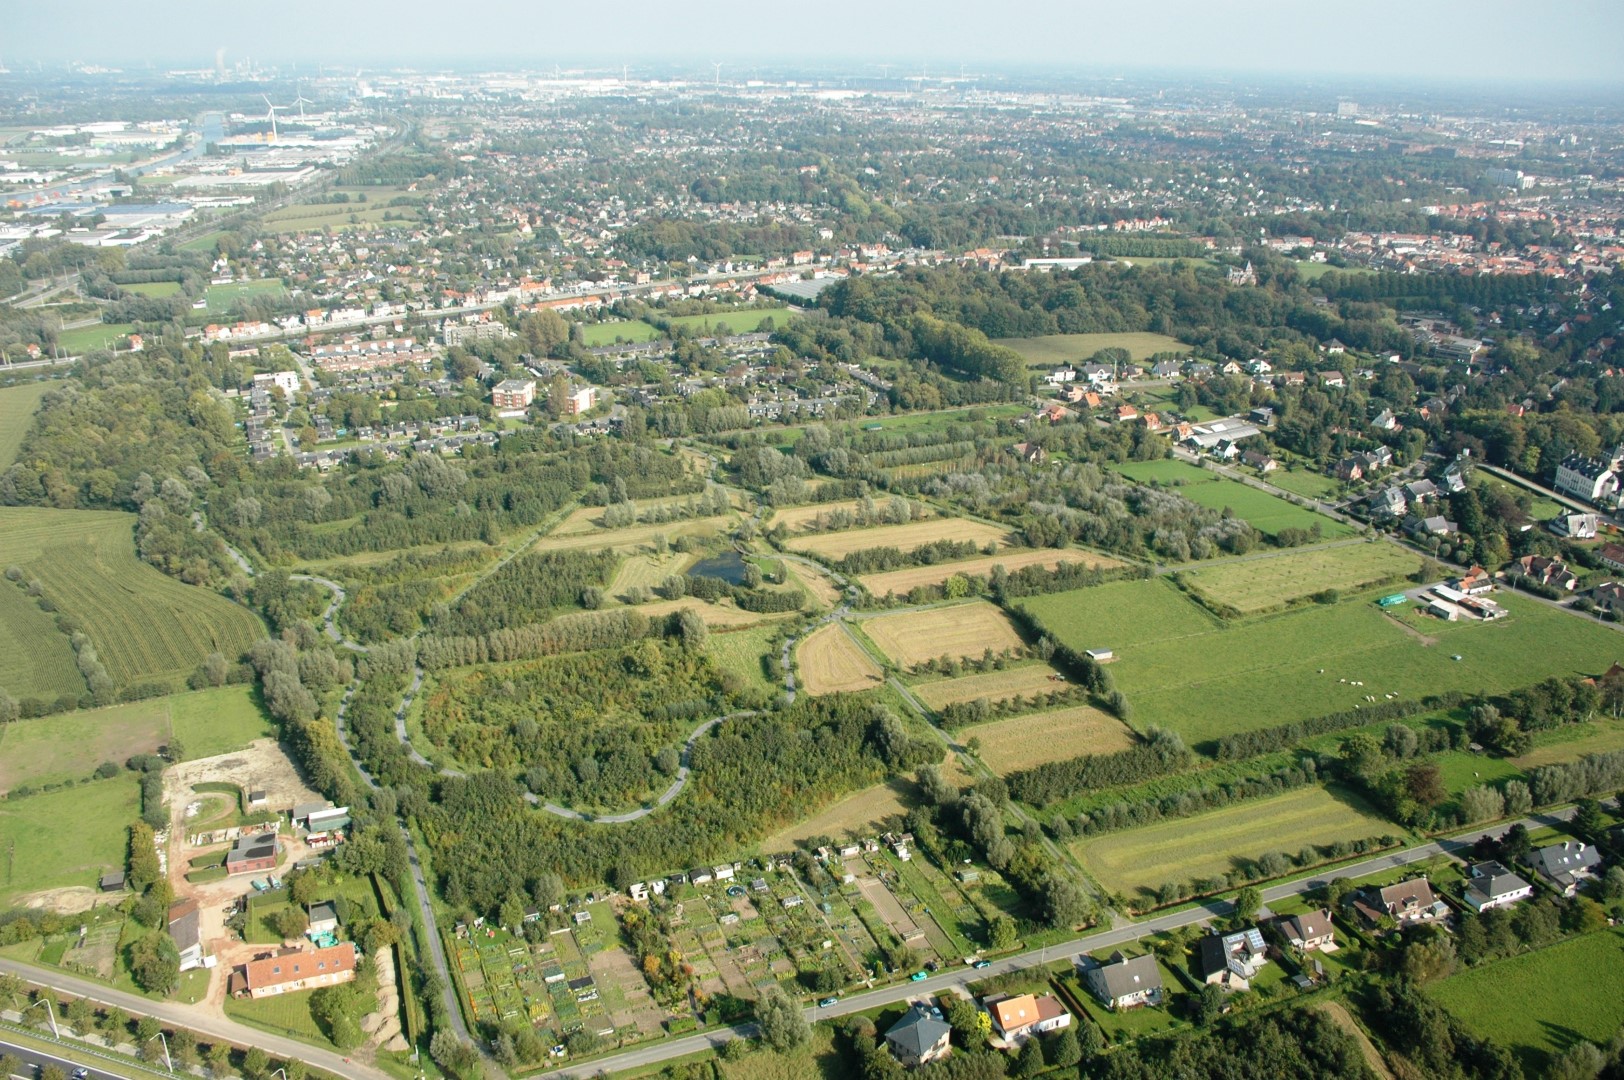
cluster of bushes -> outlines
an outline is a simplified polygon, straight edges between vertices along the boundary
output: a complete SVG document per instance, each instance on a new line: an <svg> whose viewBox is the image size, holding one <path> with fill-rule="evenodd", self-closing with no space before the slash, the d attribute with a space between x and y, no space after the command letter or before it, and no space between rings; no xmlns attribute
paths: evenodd
<svg viewBox="0 0 1624 1080"><path fill-rule="evenodd" d="M662 900L647 907L630 906L621 911L619 919L622 938L633 955L656 1000L669 1005L680 1002L686 995L694 968L675 947L670 935L669 915Z"/></svg>
<svg viewBox="0 0 1624 1080"><path fill-rule="evenodd" d="M1152 727L1145 732L1144 741L1128 749L1109 754L1085 755L1067 760L1047 763L1013 773L1007 777L1010 797L1037 806L1043 806L1087 791L1135 783L1176 772L1188 767L1195 757L1176 733Z"/></svg>
<svg viewBox="0 0 1624 1080"><path fill-rule="evenodd" d="M501 628L481 635L424 634L416 641L415 660L428 670L524 660L576 651L623 646L664 630L663 620L654 620L635 610L624 609L607 612L572 614L544 623Z"/></svg>
<svg viewBox="0 0 1624 1080"><path fill-rule="evenodd" d="M968 702L950 703L937 712L943 729L952 730L993 720L1085 701L1089 693L1081 686L1066 684L1062 688L1043 694L1006 698L993 702L984 697Z"/></svg>
<svg viewBox="0 0 1624 1080"><path fill-rule="evenodd" d="M911 667L911 674L939 674L950 677L955 677L968 672L986 673L1005 669L1011 661L1022 659L1033 654L1034 650L1023 648L1017 649L1007 648L995 654L989 645L980 658L958 657L947 654L927 659Z"/></svg>
<svg viewBox="0 0 1624 1080"><path fill-rule="evenodd" d="M1091 836L1152 823L1159 820L1186 817L1223 808L1248 799L1265 798L1316 783L1320 777L1313 757L1304 757L1297 766L1287 766L1268 774L1241 778L1213 786L1203 785L1192 789L1160 796L1149 796L1133 802L1114 802L1077 816L1074 823L1063 815L1053 821L1050 829L1057 839L1070 839L1073 835Z"/></svg>
<svg viewBox="0 0 1624 1080"><path fill-rule="evenodd" d="M23 798L42 793L49 793L73 787L81 783L90 783L115 777L123 771L118 764L108 761L100 764L90 776L79 779L72 778L37 785L26 783L15 785L6 794L6 799ZM147 759L152 755L139 755L127 760L126 767L131 771L142 773L144 778L147 771ZM178 740L172 740L170 754L178 755Z"/></svg>
<svg viewBox="0 0 1624 1080"><path fill-rule="evenodd" d="M1455 707L1465 698L1459 692L1447 692L1417 700L1383 700L1352 709L1246 732L1239 732L1218 740L1212 754L1219 760L1242 760L1288 748L1315 736Z"/></svg>
<svg viewBox="0 0 1624 1080"><path fill-rule="evenodd" d="M852 552L835 563L834 568L843 574L856 575L892 570L905 567L936 564L974 557L979 554L995 554L996 546L988 544L986 551L973 541L957 541L945 539L931 542L907 552L893 546L881 546Z"/></svg>
<svg viewBox="0 0 1624 1080"><path fill-rule="evenodd" d="M688 596L714 603L730 598L743 610L758 613L770 613L800 610L806 599L804 591L797 589L780 590L759 588L762 577L760 570L752 563L746 563L744 584L736 585L716 577L686 574L669 576L660 586L658 591L663 598L674 599Z"/></svg>
<svg viewBox="0 0 1624 1080"><path fill-rule="evenodd" d="M479 581L436 625L441 632L462 635L487 634L503 628L540 622L559 609L580 607L585 589L602 589L620 561L613 552L581 550L533 553L519 556Z"/></svg>

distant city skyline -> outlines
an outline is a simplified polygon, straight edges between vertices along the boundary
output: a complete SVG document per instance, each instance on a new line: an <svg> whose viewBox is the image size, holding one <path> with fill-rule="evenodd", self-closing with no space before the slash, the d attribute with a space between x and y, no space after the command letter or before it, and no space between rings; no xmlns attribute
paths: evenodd
<svg viewBox="0 0 1624 1080"><path fill-rule="evenodd" d="M220 48L230 65L248 56L266 65L571 67L657 64L663 69L721 61L727 67L806 65L848 69L889 64L892 76L917 75L925 63L944 65L941 72L1069 67L1101 74L1150 70L1411 83L1624 83L1624 11L1615 0L1579 0L1539 9L1505 0L1369 0L1357 7L1287 0L1144 0L1140 3L1042 2L1011 7L960 0L829 1L818 7L705 7L634 0L596 6L541 0L491 0L465 9L421 0L344 0L326 5L297 0L271 7L165 0L138 6L104 0L80 0L67 20L60 9L38 4L12 7L0 57L12 69L74 61L128 69L211 67Z"/></svg>

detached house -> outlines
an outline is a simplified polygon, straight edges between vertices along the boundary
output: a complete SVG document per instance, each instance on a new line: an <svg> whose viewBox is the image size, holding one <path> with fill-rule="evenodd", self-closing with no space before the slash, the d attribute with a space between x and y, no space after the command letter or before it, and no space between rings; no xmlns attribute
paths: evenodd
<svg viewBox="0 0 1624 1080"><path fill-rule="evenodd" d="M1529 860L1534 869L1568 897L1575 895L1581 883L1594 877L1599 869L1602 860L1596 848L1579 841L1565 841L1533 852Z"/></svg>
<svg viewBox="0 0 1624 1080"><path fill-rule="evenodd" d="M1591 592L1591 599L1597 608L1605 612L1616 613L1624 610L1624 583L1610 581L1599 584Z"/></svg>
<svg viewBox="0 0 1624 1080"><path fill-rule="evenodd" d="M1071 1024L1071 1014L1051 995L1036 997L1030 993L1018 996L984 1001L996 1034L1008 1041L1020 1041L1032 1035L1061 1029Z"/></svg>
<svg viewBox="0 0 1624 1080"><path fill-rule="evenodd" d="M1598 515L1586 513L1566 513L1559 515L1549 523L1550 530L1556 535L1578 540L1595 539L1599 523Z"/></svg>
<svg viewBox="0 0 1624 1080"><path fill-rule="evenodd" d="M1283 917L1276 921L1276 927L1289 945L1293 948L1303 952L1328 950L1335 948L1335 934L1331 911L1324 909Z"/></svg>
<svg viewBox="0 0 1624 1080"><path fill-rule="evenodd" d="M1391 918L1401 926L1435 920L1447 914L1447 905L1437 897L1427 879L1419 876L1379 889L1367 889L1356 897L1353 904L1355 910L1369 925L1378 926L1383 918Z"/></svg>
<svg viewBox="0 0 1624 1080"><path fill-rule="evenodd" d="M1102 965L1086 955L1077 959L1085 986L1111 1010L1120 1010L1146 1004L1155 1005L1162 1003L1162 982L1154 954L1128 958L1118 951L1112 954L1108 963Z"/></svg>
<svg viewBox="0 0 1624 1080"><path fill-rule="evenodd" d="M1545 586L1568 591L1575 589L1578 583L1578 577L1569 570L1564 562L1544 556L1536 555L1527 555L1516 560L1514 564L1518 573Z"/></svg>
<svg viewBox="0 0 1624 1080"><path fill-rule="evenodd" d="M1599 504L1613 501L1619 492L1619 475L1613 471L1613 462L1588 458L1575 454L1566 458L1559 464L1554 483L1555 490L1587 502Z"/></svg>
<svg viewBox="0 0 1624 1080"><path fill-rule="evenodd" d="M1206 984L1237 990L1248 990L1250 982L1267 963L1266 946L1261 932L1254 927L1226 935L1210 934L1201 939L1197 960L1197 973Z"/></svg>
<svg viewBox="0 0 1624 1080"><path fill-rule="evenodd" d="M357 956L354 944L342 942L327 949L296 950L251 961L236 973L232 981L234 993L259 998L335 985L353 980L356 975Z"/></svg>
<svg viewBox="0 0 1624 1080"><path fill-rule="evenodd" d="M1363 465L1356 459L1352 457L1340 459L1333 468L1333 475L1336 479L1348 482L1358 481L1363 478L1365 471Z"/></svg>
<svg viewBox="0 0 1624 1080"><path fill-rule="evenodd" d="M945 1058L951 1053L950 1043L951 1027L942 1019L940 1011L917 1003L895 1024L885 1032L885 1041L891 1053L903 1066L912 1068Z"/></svg>
<svg viewBox="0 0 1624 1080"><path fill-rule="evenodd" d="M1469 869L1469 878L1464 897L1465 902L1478 912L1498 907L1508 907L1529 897L1533 890L1532 885L1495 860L1472 865Z"/></svg>

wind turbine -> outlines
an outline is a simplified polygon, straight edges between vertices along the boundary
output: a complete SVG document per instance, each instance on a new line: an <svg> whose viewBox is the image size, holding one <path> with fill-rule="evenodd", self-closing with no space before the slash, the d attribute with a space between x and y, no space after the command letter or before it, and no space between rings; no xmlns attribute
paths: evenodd
<svg viewBox="0 0 1624 1080"><path fill-rule="evenodd" d="M299 110L299 117L302 122L305 118L304 105L309 104L316 103L302 96L302 87L296 82L296 96L294 104L298 106Z"/></svg>
<svg viewBox="0 0 1624 1080"><path fill-rule="evenodd" d="M278 140L278 133L275 114L278 109L286 109L286 107L276 106L272 104L267 96L262 94L262 98L268 106L267 118L268 118L272 128L271 141L274 142Z"/></svg>
<svg viewBox="0 0 1624 1080"><path fill-rule="evenodd" d="M716 91L719 92L720 84L720 72L723 66L722 62L711 62L715 72L715 81L714 86Z"/></svg>

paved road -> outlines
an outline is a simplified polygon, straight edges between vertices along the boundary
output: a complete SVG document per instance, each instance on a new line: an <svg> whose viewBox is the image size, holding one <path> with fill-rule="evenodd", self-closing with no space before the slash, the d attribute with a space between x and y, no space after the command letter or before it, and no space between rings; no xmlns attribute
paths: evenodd
<svg viewBox="0 0 1624 1080"><path fill-rule="evenodd" d="M628 812L598 816L588 815L550 803L541 804L542 809L557 816L575 820L601 824L618 824L638 820L670 802L686 787L689 777L692 748L699 739L725 720L756 715L755 710L746 710L712 718L700 725L684 743L675 780L657 799L653 806L644 806ZM534 805L537 801L537 796L527 792L525 798Z"/></svg>
<svg viewBox="0 0 1624 1080"><path fill-rule="evenodd" d="M835 1006L803 1010L809 1020L826 1019L941 993L986 978L1074 957L1083 953L1098 953L1162 932L1206 922L1232 913L1229 901L1217 900L1147 920L1123 925L991 962L986 969L960 967L938 973L918 982L906 982L844 997ZM1262 890L1265 904L1321 888L1331 880L1361 877L1429 860L1439 855L1458 857L1482 836L1503 834L1513 824L1508 822L1358 862L1315 876ZM544 1074L542 1080L579 1080L621 1070L644 1067L706 1049L732 1038L753 1035L752 1025L740 1026L645 1046L576 1067L567 1067ZM1569 808L1527 818L1520 823L1530 830L1570 819L1577 810Z"/></svg>
<svg viewBox="0 0 1624 1080"><path fill-rule="evenodd" d="M0 1077L0 1080L33 1080L46 1065L56 1065L69 1076L73 1075L75 1069L81 1067L80 1063L30 1046L24 1046L14 1042L0 1040L0 1055L9 1054L21 1060L25 1067L23 1073L15 1073L8 1077ZM122 1063L116 1063L116 1067L128 1071L115 1071L115 1063L110 1061L106 1067L87 1068L89 1080L129 1080L137 1075L136 1071L128 1068ZM100 1056L94 1048L87 1047L76 1051L95 1058Z"/></svg>
<svg viewBox="0 0 1624 1080"><path fill-rule="evenodd" d="M357 652L369 652L368 647L343 636L336 623L336 614L347 598L346 590L338 583L327 578L316 575L304 574L289 574L289 580L314 583L330 591L331 598L322 615L325 633L328 638L339 645Z"/></svg>
<svg viewBox="0 0 1624 1080"><path fill-rule="evenodd" d="M166 1023L192 1030L206 1038L220 1039L244 1046L256 1046L277 1057L294 1059L353 1080L390 1080L389 1073L310 1044L241 1025L197 1010L193 1007L165 1001L158 1001L117 990L103 984L82 979L56 969L39 968L0 957L0 971L14 974L31 983L47 986L88 999L103 1006L116 1006L135 1016L152 1016Z"/></svg>

